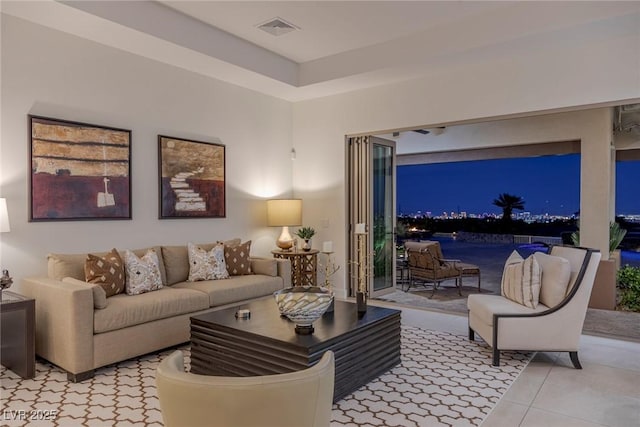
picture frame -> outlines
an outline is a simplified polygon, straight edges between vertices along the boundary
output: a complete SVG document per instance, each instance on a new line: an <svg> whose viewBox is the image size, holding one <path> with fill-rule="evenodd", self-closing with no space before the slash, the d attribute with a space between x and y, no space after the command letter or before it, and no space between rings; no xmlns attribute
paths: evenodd
<svg viewBox="0 0 640 427"><path fill-rule="evenodd" d="M184 218L226 218L226 146L219 143L198 141L163 135L158 135L159 187L159 219Z"/></svg>
<svg viewBox="0 0 640 427"><path fill-rule="evenodd" d="M122 129L34 115L29 115L30 164L29 185L30 190L29 207L29 221L128 220L132 218L131 165L131 130Z"/></svg>

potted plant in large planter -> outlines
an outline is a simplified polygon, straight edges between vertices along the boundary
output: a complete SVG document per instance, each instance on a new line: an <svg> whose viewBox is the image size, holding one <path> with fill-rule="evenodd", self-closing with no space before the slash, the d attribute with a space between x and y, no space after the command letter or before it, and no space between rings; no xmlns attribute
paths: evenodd
<svg viewBox="0 0 640 427"><path fill-rule="evenodd" d="M618 248L624 237L627 231L621 228L619 224L615 222L610 222L609 247L610 255L609 259L601 259L596 275L588 307L600 309L615 310L616 304L616 275L620 265L621 256ZM571 235L572 241L575 246L580 246L580 235L578 230Z"/></svg>
<svg viewBox="0 0 640 427"><path fill-rule="evenodd" d="M315 231L313 228L309 227L301 227L296 233L297 236L304 240L302 247L303 251L310 251L312 247L311 240L311 238L315 235Z"/></svg>

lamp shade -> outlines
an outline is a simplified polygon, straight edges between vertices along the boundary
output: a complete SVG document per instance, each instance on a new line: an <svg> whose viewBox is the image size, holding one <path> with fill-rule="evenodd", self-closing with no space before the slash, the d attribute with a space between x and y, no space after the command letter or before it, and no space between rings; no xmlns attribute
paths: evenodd
<svg viewBox="0 0 640 427"><path fill-rule="evenodd" d="M0 198L0 232L9 232L10 230L10 226L7 207L6 200L5 198Z"/></svg>
<svg viewBox="0 0 640 427"><path fill-rule="evenodd" d="M267 201L267 222L268 226L298 226L302 224L302 199L275 199Z"/></svg>

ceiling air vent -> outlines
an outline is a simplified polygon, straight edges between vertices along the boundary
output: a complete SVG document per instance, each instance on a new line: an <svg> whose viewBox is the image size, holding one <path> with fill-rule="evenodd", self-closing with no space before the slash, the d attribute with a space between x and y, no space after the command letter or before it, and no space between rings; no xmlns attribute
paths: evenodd
<svg viewBox="0 0 640 427"><path fill-rule="evenodd" d="M277 17L257 25L257 29L258 28L272 35L276 36L280 36L293 31L299 30L300 28L288 22L281 18Z"/></svg>

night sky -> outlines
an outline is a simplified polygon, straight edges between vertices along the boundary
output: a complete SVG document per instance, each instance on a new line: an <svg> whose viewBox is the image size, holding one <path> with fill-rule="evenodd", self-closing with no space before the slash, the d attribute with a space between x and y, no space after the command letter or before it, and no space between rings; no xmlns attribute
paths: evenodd
<svg viewBox="0 0 640 427"><path fill-rule="evenodd" d="M501 193L508 193L522 197L525 201L525 210L534 215L547 213L561 215L571 215L579 210L580 174L580 155L567 155L446 163L423 165L401 166L397 167L397 195L398 213L413 213L430 211L434 217L440 215L445 211L449 213L465 211L470 214L501 213L500 209L492 205L492 201ZM637 186L640 181L640 162L636 161L618 162L616 184L616 214L640 214L640 191Z"/></svg>

